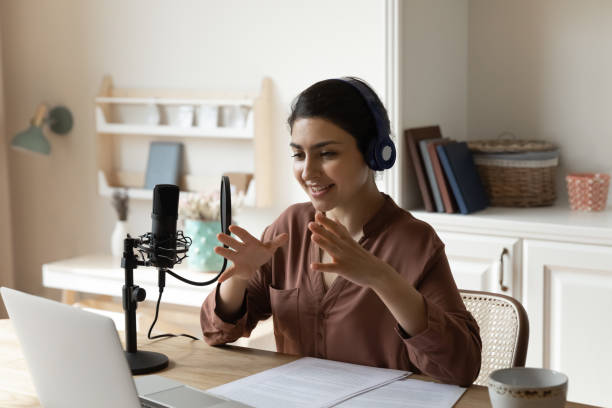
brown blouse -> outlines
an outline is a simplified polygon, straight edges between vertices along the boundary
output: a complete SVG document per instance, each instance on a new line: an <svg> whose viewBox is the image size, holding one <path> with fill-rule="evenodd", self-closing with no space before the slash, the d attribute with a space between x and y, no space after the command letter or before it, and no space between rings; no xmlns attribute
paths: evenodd
<svg viewBox="0 0 612 408"><path fill-rule="evenodd" d="M427 311L428 329L411 337L406 334L380 299L372 290L357 285L339 276L334 281L329 290L325 290L322 273L311 271L309 264L320 260L319 246L311 240L311 233L307 226L314 219L315 211L311 203L295 204L283 212L276 221L263 232L263 239L268 240L284 232L289 233L289 243L277 250L269 262L263 265L248 284L242 315L234 322L227 316L221 316L216 308L218 288L205 299L201 311L201 325L206 343L216 345L234 341L242 336L248 336L258 321L272 317L277 350L284 353L323 358L359 364L420 372L443 382L467 386L477 378L481 361L481 341L477 324L462 302L448 264L443 245L431 227L397 206L391 198L385 195L385 205L363 227L363 235L358 243L390 265L423 295Z"/></svg>

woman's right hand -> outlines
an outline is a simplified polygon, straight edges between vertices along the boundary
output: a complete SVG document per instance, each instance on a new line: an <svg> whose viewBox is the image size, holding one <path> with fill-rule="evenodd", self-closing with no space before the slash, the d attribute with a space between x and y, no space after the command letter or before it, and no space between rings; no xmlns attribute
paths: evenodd
<svg viewBox="0 0 612 408"><path fill-rule="evenodd" d="M222 282L232 277L242 280L248 281L257 270L258 268L269 260L277 249L288 241L288 234L283 233L266 242L262 242L253 236L244 229L232 224L229 228L230 232L240 238L241 242L224 233L220 233L216 236L220 242L228 246L230 248L220 247L214 247L215 253L224 257L233 263L219 278L218 281Z"/></svg>

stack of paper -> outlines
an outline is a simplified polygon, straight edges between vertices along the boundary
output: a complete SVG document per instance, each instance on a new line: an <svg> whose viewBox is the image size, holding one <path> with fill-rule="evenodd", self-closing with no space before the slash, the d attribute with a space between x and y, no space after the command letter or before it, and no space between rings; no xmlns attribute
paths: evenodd
<svg viewBox="0 0 612 408"><path fill-rule="evenodd" d="M369 408L373 407L382 408L450 408L455 404L465 391L467 389L457 386L411 379L399 380L357 396L336 406L346 408Z"/></svg>
<svg viewBox="0 0 612 408"><path fill-rule="evenodd" d="M411 374L410 372L372 367L306 357L284 365L208 390L208 392L234 400L255 407L330 407L334 406L351 407L406 407L451 407L464 392L463 388L415 380L399 381Z"/></svg>

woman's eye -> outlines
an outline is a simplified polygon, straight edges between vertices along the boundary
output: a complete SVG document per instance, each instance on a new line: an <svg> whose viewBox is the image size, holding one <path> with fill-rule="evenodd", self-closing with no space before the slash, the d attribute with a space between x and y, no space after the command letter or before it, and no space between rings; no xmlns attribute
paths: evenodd
<svg viewBox="0 0 612 408"><path fill-rule="evenodd" d="M326 157L328 158L332 157L336 155L336 152L326 151L321 152L321 154L322 157Z"/></svg>
<svg viewBox="0 0 612 408"><path fill-rule="evenodd" d="M304 154L303 152L294 152L294 153L291 157L295 159L299 159L303 158Z"/></svg>

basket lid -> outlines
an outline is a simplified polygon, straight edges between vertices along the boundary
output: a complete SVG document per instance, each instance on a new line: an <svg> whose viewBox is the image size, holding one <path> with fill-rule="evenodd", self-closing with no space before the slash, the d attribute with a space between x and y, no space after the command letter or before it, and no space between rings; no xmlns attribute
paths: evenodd
<svg viewBox="0 0 612 408"><path fill-rule="evenodd" d="M484 140L468 141L468 145L469 149L476 152L491 153L531 152L556 150L556 147L552 143L543 141L512 139L490 139L488 140Z"/></svg>

